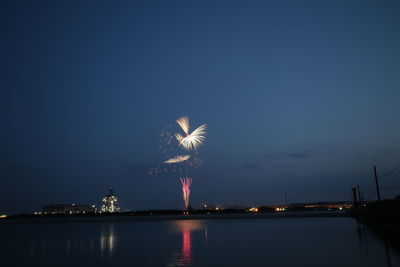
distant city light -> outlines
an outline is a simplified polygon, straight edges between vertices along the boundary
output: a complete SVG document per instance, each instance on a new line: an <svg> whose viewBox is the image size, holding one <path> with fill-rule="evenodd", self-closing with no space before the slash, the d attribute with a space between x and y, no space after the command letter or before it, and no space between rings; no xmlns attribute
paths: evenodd
<svg viewBox="0 0 400 267"><path fill-rule="evenodd" d="M258 212L258 208L254 207L253 207L248 210L251 212Z"/></svg>
<svg viewBox="0 0 400 267"><path fill-rule="evenodd" d="M275 211L279 212L284 211L287 209L282 207L277 207L276 206Z"/></svg>

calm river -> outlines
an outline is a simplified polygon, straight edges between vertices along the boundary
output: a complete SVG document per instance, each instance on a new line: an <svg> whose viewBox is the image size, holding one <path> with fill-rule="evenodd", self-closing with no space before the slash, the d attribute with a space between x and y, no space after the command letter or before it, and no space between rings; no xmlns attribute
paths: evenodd
<svg viewBox="0 0 400 267"><path fill-rule="evenodd" d="M245 267L260 266L314 266L367 267L400 266L400 252L367 228L351 218L338 218L298 218L264 219L197 220L161 221L88 222L17 224L0 224L0 252L1 266L38 266L42 267L65 266L87 267L92 266L137 266L141 267L172 266L194 266L198 267L215 266L241 266Z"/></svg>

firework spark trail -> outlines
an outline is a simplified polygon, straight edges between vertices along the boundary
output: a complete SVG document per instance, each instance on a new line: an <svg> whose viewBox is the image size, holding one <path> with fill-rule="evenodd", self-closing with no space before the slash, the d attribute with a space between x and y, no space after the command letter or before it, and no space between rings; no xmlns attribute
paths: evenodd
<svg viewBox="0 0 400 267"><path fill-rule="evenodd" d="M188 155L181 155L179 156L175 156L177 157L170 158L165 161L164 162L164 163L169 164L176 163L180 163L187 160L192 156Z"/></svg>
<svg viewBox="0 0 400 267"><path fill-rule="evenodd" d="M202 125L196 129L191 133L189 133L190 126L189 123L189 118L185 116L180 118L176 120L177 123L185 133L187 135L185 136L177 133L175 134L175 138L177 139L179 146L187 150L194 150L198 148L205 140L206 128L206 124Z"/></svg>
<svg viewBox="0 0 400 267"><path fill-rule="evenodd" d="M188 211L189 203L190 191L191 193L190 189L192 182L192 178L188 177L184 177L186 178L180 178L180 179L182 186L183 199L184 199L186 213Z"/></svg>
<svg viewBox="0 0 400 267"><path fill-rule="evenodd" d="M148 175L159 175L163 173L170 173L168 172L179 173L188 172L192 170L196 170L202 166L204 162L203 158L198 157L197 152L196 152L192 155L190 155L190 158L186 160L183 160L179 162L165 163L170 159L172 159L176 157L168 158L162 163L157 165L158 166L153 167L148 171Z"/></svg>
<svg viewBox="0 0 400 267"><path fill-rule="evenodd" d="M190 127L189 122L189 118L187 116L183 116L185 117L182 117L176 120L177 123L182 129L186 134L187 136L189 133L189 129Z"/></svg>

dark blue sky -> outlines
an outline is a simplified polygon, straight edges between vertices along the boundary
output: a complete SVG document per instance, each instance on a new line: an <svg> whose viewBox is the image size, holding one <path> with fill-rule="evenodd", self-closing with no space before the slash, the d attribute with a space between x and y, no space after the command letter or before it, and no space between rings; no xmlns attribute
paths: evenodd
<svg viewBox="0 0 400 267"><path fill-rule="evenodd" d="M147 171L162 159L158 150L159 134L163 127L174 122L179 116L188 115L196 126L207 122L208 130L207 140L200 150L205 162L201 169L193 173L192 202L195 207L204 202L219 204L278 204L284 202L284 192L288 192L289 202L296 202L350 199L350 186L359 183L368 198L374 198L372 165L376 164L382 173L400 164L400 87L400 4L394 1L119 1L25 1L2 1L0 5L1 128L0 137L0 213L35 211L50 203L98 203L111 184L125 209L178 208L182 206L178 177L171 175L148 176ZM400 175L396 173L382 181L385 198L400 192L393 189Z"/></svg>

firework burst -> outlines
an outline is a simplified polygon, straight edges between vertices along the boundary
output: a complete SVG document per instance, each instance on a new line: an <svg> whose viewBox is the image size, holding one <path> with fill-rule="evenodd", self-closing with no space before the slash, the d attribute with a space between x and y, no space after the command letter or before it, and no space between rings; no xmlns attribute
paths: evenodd
<svg viewBox="0 0 400 267"><path fill-rule="evenodd" d="M183 198L185 206L185 210L187 213L189 205L190 189L192 182L192 178L188 177L184 177L186 178L180 178L181 184L182 184L182 188Z"/></svg>
<svg viewBox="0 0 400 267"><path fill-rule="evenodd" d="M180 155L182 156L178 156L171 158L170 158L163 162L165 163L168 164L176 163L180 163L187 160L192 156L188 155Z"/></svg>
<svg viewBox="0 0 400 267"><path fill-rule="evenodd" d="M183 131L184 131L185 135L178 134L175 134L175 137L178 142L179 146L187 150L193 150L197 149L200 145L202 145L205 140L206 131L206 124L202 125L196 129L191 133L189 133L190 126L189 123L189 118L185 116L180 118L176 121Z"/></svg>

